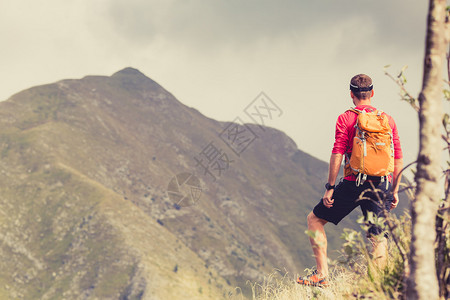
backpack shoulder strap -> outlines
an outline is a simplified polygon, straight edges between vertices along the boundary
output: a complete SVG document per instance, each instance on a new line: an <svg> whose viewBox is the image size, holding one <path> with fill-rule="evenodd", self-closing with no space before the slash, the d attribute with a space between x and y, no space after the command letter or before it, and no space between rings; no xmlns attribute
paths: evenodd
<svg viewBox="0 0 450 300"><path fill-rule="evenodd" d="M352 108L352 107L346 111L351 111L357 114L358 115L365 112L362 111L360 110L355 109L357 108Z"/></svg>

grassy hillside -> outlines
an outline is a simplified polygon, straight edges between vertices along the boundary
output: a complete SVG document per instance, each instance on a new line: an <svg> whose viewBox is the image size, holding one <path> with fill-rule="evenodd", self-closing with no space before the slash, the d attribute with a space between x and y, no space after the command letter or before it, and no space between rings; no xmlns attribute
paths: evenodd
<svg viewBox="0 0 450 300"><path fill-rule="evenodd" d="M97 298L102 299L181 298L186 295L195 299L205 299L220 298L223 294L222 288L226 283L214 272L210 275L200 258L174 236L135 206L107 188L54 158L50 155L33 146L40 134L39 130L35 129L3 138L8 141L1 162L0 182L1 240L1 259L0 293L7 298L42 299L62 299Z"/></svg>

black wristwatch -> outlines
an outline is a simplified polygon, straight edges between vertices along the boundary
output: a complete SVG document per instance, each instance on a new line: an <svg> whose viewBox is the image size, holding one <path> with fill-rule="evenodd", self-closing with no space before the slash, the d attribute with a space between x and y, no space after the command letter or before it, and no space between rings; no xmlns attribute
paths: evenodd
<svg viewBox="0 0 450 300"><path fill-rule="evenodd" d="M335 189L335 185L331 185L327 182L325 185L326 190L328 190Z"/></svg>

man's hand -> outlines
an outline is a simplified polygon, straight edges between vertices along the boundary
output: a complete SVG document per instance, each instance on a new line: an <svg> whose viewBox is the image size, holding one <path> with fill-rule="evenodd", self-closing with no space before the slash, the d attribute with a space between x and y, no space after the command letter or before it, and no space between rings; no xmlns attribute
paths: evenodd
<svg viewBox="0 0 450 300"><path fill-rule="evenodd" d="M394 180L393 193L394 200L391 204L390 209L396 208L399 202L398 192L401 179L401 171L403 167L403 159L401 158L399 159L394 159L394 171L393 176Z"/></svg>
<svg viewBox="0 0 450 300"><path fill-rule="evenodd" d="M329 171L328 180L327 182L331 185L335 185L336 181L342 161L343 157L343 154L336 153L332 153L330 158ZM325 191L324 195L322 199L323 203L325 207L329 208L333 207L334 199L332 199L334 189L330 189L330 190Z"/></svg>
<svg viewBox="0 0 450 300"><path fill-rule="evenodd" d="M333 198L332 200L332 194L333 196L334 189L329 190L325 191L324 195L322 199L323 203L325 207L330 208L333 206L334 200Z"/></svg>
<svg viewBox="0 0 450 300"><path fill-rule="evenodd" d="M390 209L392 209L396 208L399 202L399 199L398 194L396 191L393 195L394 199L392 203L391 204Z"/></svg>

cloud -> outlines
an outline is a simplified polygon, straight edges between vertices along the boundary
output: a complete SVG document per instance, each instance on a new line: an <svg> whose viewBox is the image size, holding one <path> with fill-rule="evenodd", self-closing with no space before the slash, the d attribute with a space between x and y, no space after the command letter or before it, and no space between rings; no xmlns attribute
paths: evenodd
<svg viewBox="0 0 450 300"><path fill-rule="evenodd" d="M149 76L160 82L185 103L195 107L208 116L222 120L231 120L238 114L243 102L250 101L262 89L279 102L287 112L276 126L290 134L299 144L300 148L326 160L331 146L319 144L302 143L317 136L327 137L321 141L332 140L332 130L336 112L349 106L347 86L352 75L359 73L369 73L375 80L377 92L377 103L394 112L400 106L395 85L388 81L382 73L382 67L387 64L394 64L394 71L406 64L415 64L409 68L411 82L415 83L420 76L420 63L422 58L427 8L425 3L402 0L394 1L344 0L340 1L286 0L282 1L262 0L228 0L224 1L196 0L179 1L175 0L110 0L94 6L90 18L94 20L93 34L97 40L108 45L109 54L119 59L127 56L136 58ZM320 111L331 117L314 132L297 128L305 128L316 121L314 114L304 114L303 111ZM398 123L411 123L409 119Z"/></svg>
<svg viewBox="0 0 450 300"><path fill-rule="evenodd" d="M349 50L362 46L375 48L392 46L407 47L415 44L417 40L414 33L424 33L424 22L416 22L424 18L426 10L423 4L413 4L409 1L336 1L288 0L282 1L260 0L234 0L222 1L200 0L178 1L112 0L100 8L105 16L111 30L128 42L137 45L147 45L159 39L175 44L188 45L198 51L205 52L214 50L218 47L250 47L262 40L277 41L282 39L303 40L310 34L332 38L333 28L348 24L346 31L342 38Z"/></svg>

